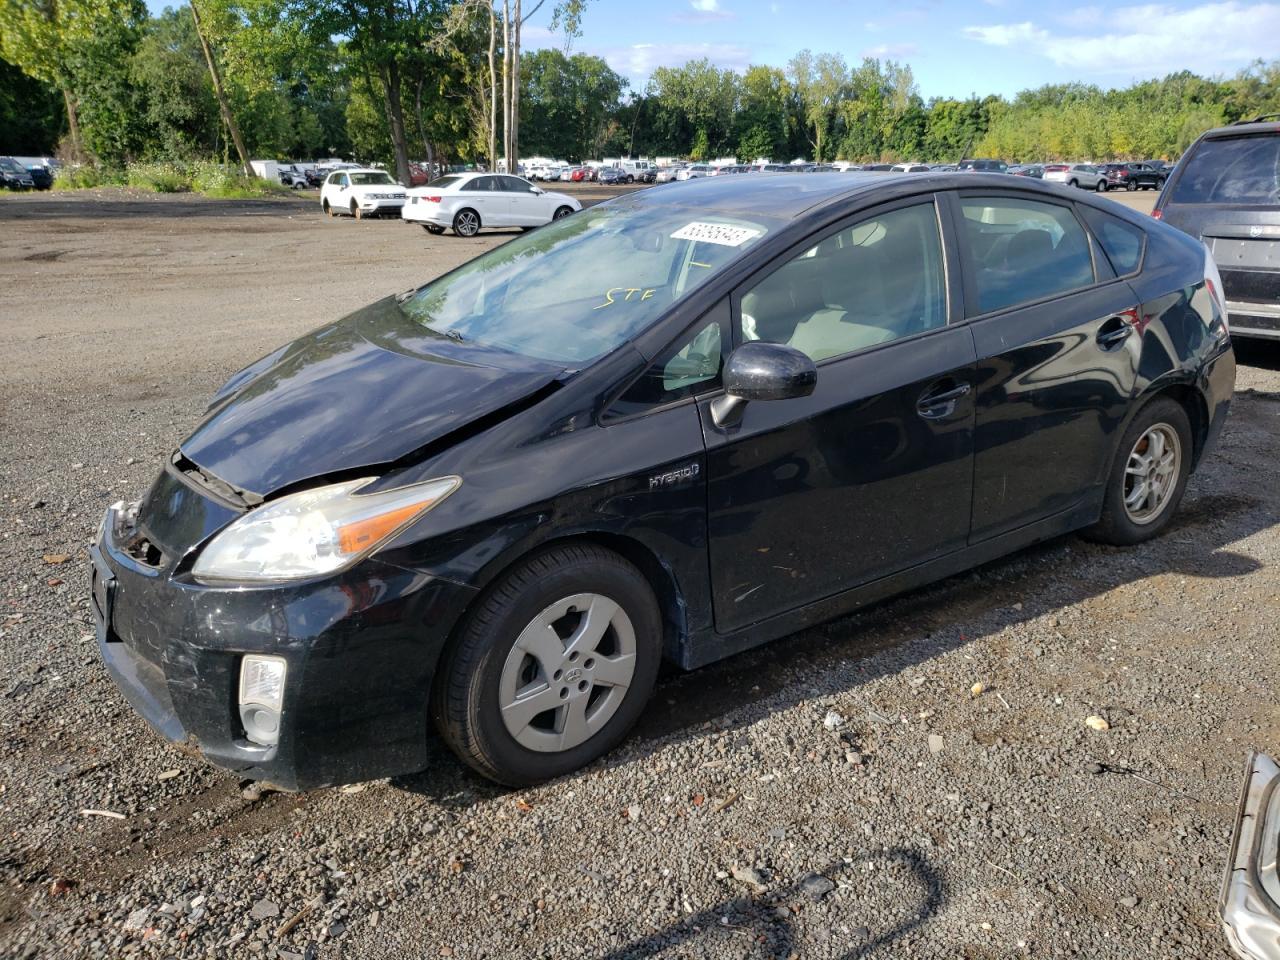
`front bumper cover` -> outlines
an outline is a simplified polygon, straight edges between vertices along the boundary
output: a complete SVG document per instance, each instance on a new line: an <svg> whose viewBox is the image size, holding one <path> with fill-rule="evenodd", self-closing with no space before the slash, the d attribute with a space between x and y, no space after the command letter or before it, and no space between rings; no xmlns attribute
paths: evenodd
<svg viewBox="0 0 1280 960"><path fill-rule="evenodd" d="M1280 845L1280 767L1269 756L1255 752L1250 756L1240 800L1228 863L1220 898L1220 911L1227 940L1237 955L1248 960L1277 960L1280 956L1280 876L1277 872L1277 857Z"/></svg>
<svg viewBox="0 0 1280 960"><path fill-rule="evenodd" d="M99 650L110 675L142 718L171 742L193 746L210 761L247 778L267 780L285 789L305 789L414 772L426 766L428 733L427 701L435 662L453 626L474 593L472 589L372 558L332 577L288 584L208 586L170 568L147 566L124 549L126 520L112 507L91 550L91 599ZM237 705L239 661L246 652L282 656L288 665L279 743L267 748L246 740Z"/></svg>

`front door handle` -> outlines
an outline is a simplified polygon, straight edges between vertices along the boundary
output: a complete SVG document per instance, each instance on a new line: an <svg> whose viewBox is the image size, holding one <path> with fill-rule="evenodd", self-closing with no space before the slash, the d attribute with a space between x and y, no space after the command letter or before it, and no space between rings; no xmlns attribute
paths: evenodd
<svg viewBox="0 0 1280 960"><path fill-rule="evenodd" d="M1117 348L1129 337L1134 327L1121 316L1113 316L1102 324L1096 336L1096 341L1100 348L1107 351Z"/></svg>
<svg viewBox="0 0 1280 960"><path fill-rule="evenodd" d="M917 412L924 419L940 419L950 416L954 411L959 400L968 395L972 388L968 382L948 387L946 382L932 384L918 400Z"/></svg>

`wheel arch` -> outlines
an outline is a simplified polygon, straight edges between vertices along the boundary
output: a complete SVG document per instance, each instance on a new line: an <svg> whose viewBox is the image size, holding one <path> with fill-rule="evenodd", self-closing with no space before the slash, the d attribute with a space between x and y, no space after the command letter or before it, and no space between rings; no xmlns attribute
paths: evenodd
<svg viewBox="0 0 1280 960"><path fill-rule="evenodd" d="M437 654L436 664L456 641L472 612L488 596L490 591L506 574L533 555L564 546L587 544L611 550L637 568L653 590L658 603L663 626L662 651L664 659L680 663L682 647L690 640L686 601L674 571L662 561L653 549L635 537L613 532L587 530L567 533L530 543L524 543L491 562L477 579L477 591L458 615L449 632L448 638Z"/></svg>
<svg viewBox="0 0 1280 960"><path fill-rule="evenodd" d="M1165 385L1146 394L1141 405L1144 407L1157 398L1168 397L1181 406L1187 414L1192 430L1193 447L1191 465L1193 471L1197 466L1206 444L1210 422L1210 415L1207 401L1202 392L1194 384L1186 382L1178 382Z"/></svg>

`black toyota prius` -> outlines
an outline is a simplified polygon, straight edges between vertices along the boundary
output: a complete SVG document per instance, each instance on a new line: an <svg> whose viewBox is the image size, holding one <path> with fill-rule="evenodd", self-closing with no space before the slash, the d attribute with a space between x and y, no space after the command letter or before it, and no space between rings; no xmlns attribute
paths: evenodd
<svg viewBox="0 0 1280 960"><path fill-rule="evenodd" d="M473 768L503 784L527 784L573 771L614 747L642 713L664 659L688 670L1070 530L1116 544L1139 544L1169 526L1191 472L1220 435L1234 385L1234 363L1218 274L1201 242L1104 199L1029 180L982 174L780 176L699 179L627 195L524 234L414 291L386 298L273 352L232 377L141 499L109 508L93 549L92 593L103 660L133 706L163 735L242 775L297 789L418 771L426 765L432 728Z"/></svg>

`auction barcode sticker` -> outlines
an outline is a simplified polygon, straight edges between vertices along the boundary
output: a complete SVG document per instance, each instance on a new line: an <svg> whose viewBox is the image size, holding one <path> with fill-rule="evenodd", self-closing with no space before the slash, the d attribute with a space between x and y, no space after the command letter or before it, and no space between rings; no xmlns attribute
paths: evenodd
<svg viewBox="0 0 1280 960"><path fill-rule="evenodd" d="M692 222L669 235L674 239L711 243L725 246L736 247L758 236L762 231L753 228L706 222Z"/></svg>

